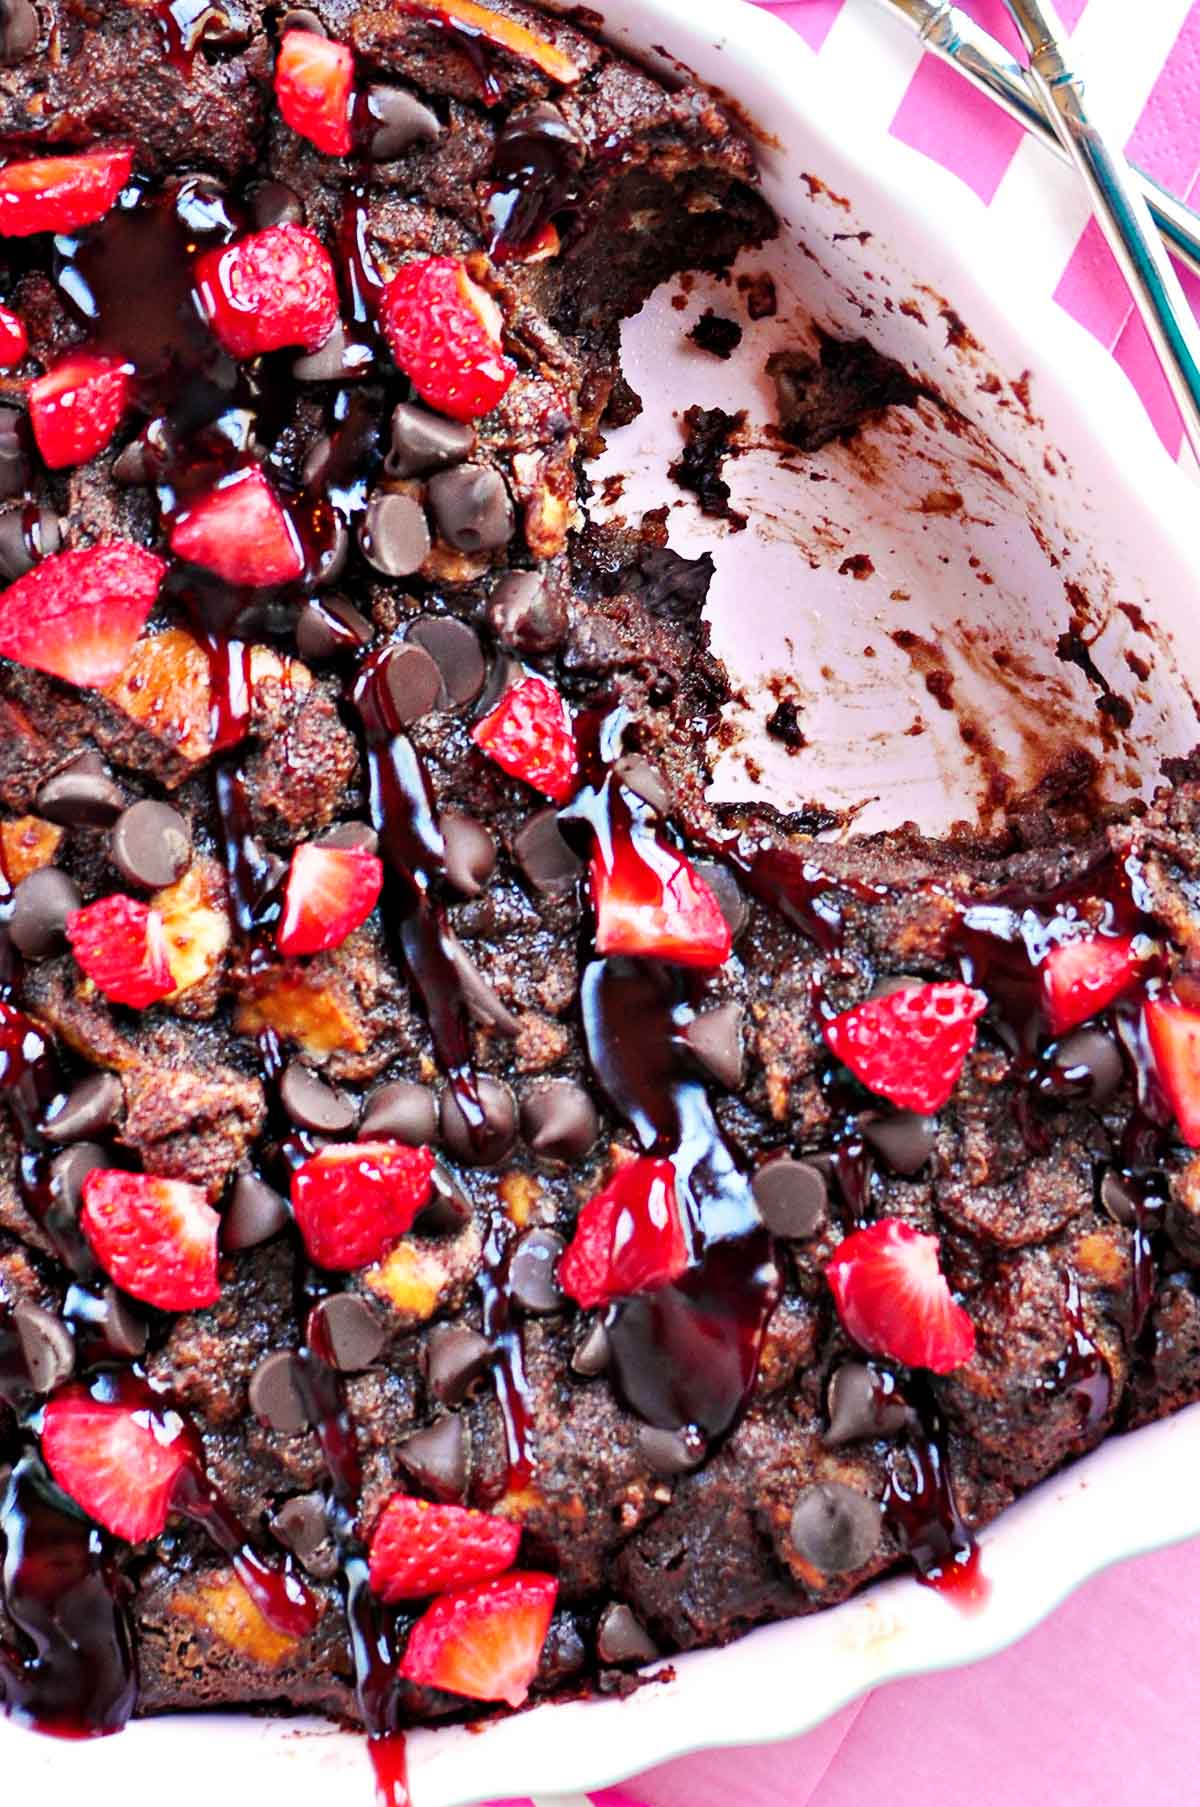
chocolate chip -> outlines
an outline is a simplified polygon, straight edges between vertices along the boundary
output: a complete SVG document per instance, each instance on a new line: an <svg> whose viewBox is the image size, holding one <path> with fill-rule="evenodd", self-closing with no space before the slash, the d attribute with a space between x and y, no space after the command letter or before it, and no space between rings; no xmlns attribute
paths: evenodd
<svg viewBox="0 0 1200 1807"><path fill-rule="evenodd" d="M289 8L284 14L279 24L279 33L281 37L289 31L304 31L323 37L328 35L324 23L314 10L302 8Z"/></svg>
<svg viewBox="0 0 1200 1807"><path fill-rule="evenodd" d="M759 1169L753 1179L754 1197L766 1225L775 1235L792 1240L806 1240L816 1235L827 1221L827 1190L825 1178L816 1166L806 1161L784 1158L771 1160Z"/></svg>
<svg viewBox="0 0 1200 1807"><path fill-rule="evenodd" d="M106 1072L92 1075L75 1085L67 1095L58 1111L46 1119L40 1127L49 1140L59 1143L69 1143L100 1135L116 1121L124 1102L123 1086L115 1074Z"/></svg>
<svg viewBox="0 0 1200 1807"><path fill-rule="evenodd" d="M830 1381L827 1400L830 1423L823 1440L829 1447L838 1447L858 1440L894 1437L905 1429L914 1415L899 1390L894 1375L861 1362L846 1362L837 1368Z"/></svg>
<svg viewBox="0 0 1200 1807"><path fill-rule="evenodd" d="M556 650L562 645L569 623L566 601L561 592L551 586L541 572L513 572L502 578L493 591L487 606L486 617L489 627L501 643L522 654L540 654Z"/></svg>
<svg viewBox="0 0 1200 1807"><path fill-rule="evenodd" d="M13 1319L24 1365L32 1390L39 1394L48 1393L70 1376L75 1364L75 1347L71 1332L60 1317L24 1299L14 1308Z"/></svg>
<svg viewBox="0 0 1200 1807"><path fill-rule="evenodd" d="M474 898L480 894L495 871L497 856L496 845L489 831L476 819L456 810L447 809L441 813L440 824L445 844L445 876L459 896Z"/></svg>
<svg viewBox="0 0 1200 1807"><path fill-rule="evenodd" d="M696 1426L688 1426L678 1430L670 1430L644 1424L638 1430L638 1445L643 1458L654 1472L664 1477L674 1477L695 1469L702 1463L707 1452L706 1440Z"/></svg>
<svg viewBox="0 0 1200 1807"><path fill-rule="evenodd" d="M221 1244L224 1249L235 1251L258 1246L272 1238L284 1229L290 1220L290 1214L284 1198L255 1173L241 1174L234 1183L229 1206L222 1219Z"/></svg>
<svg viewBox="0 0 1200 1807"><path fill-rule="evenodd" d="M449 420L414 404L400 402L393 412L391 423L391 448L385 463L385 471L391 477L407 479L459 463L471 456L476 444L476 432L472 425Z"/></svg>
<svg viewBox="0 0 1200 1807"><path fill-rule="evenodd" d="M436 1137L438 1116L436 1097L430 1087L402 1080L387 1084L370 1093L358 1132L358 1140L392 1139L414 1146L430 1145Z"/></svg>
<svg viewBox="0 0 1200 1807"><path fill-rule="evenodd" d="M1112 1220L1126 1227L1135 1226L1138 1216L1137 1199L1127 1182L1114 1170L1110 1169L1105 1172L1101 1181L1099 1193L1101 1205Z"/></svg>
<svg viewBox="0 0 1200 1807"><path fill-rule="evenodd" d="M263 230L279 225L303 225L305 221L305 206L299 194L286 184L273 180L265 180L255 185L249 195L252 222L255 230Z"/></svg>
<svg viewBox="0 0 1200 1807"><path fill-rule="evenodd" d="M536 1228L525 1233L515 1246L509 1265L508 1282L512 1296L526 1311L537 1314L548 1314L560 1310L566 1301L554 1272L566 1246L562 1237L550 1229Z"/></svg>
<svg viewBox="0 0 1200 1807"><path fill-rule="evenodd" d="M14 408L0 407L0 501L21 495L27 490L32 476L32 468L23 437L23 414Z"/></svg>
<svg viewBox="0 0 1200 1807"><path fill-rule="evenodd" d="M102 760L94 753L85 753L50 778L37 793L35 808L38 814L57 825L69 828L111 826L125 806L125 800L121 791L111 778Z"/></svg>
<svg viewBox="0 0 1200 1807"><path fill-rule="evenodd" d="M474 1384L490 1371L494 1358L494 1348L481 1334L463 1325L442 1325L432 1329L423 1352L422 1362L428 1386L434 1397L443 1405L456 1406L464 1400Z"/></svg>
<svg viewBox="0 0 1200 1807"><path fill-rule="evenodd" d="M329 1532L328 1519L324 1501L319 1493L310 1493L289 1499L269 1521L272 1532L294 1555L310 1575L317 1579L330 1579L337 1571L337 1555Z"/></svg>
<svg viewBox="0 0 1200 1807"><path fill-rule="evenodd" d="M744 1062L741 1033L743 1015L741 1006L736 1001L729 1001L695 1017L682 1030L682 1039L688 1050L720 1084L730 1090L739 1090L743 1080Z"/></svg>
<svg viewBox="0 0 1200 1807"><path fill-rule="evenodd" d="M309 1421L308 1410L301 1387L299 1358L294 1351L276 1351L264 1358L255 1369L249 1384L249 1403L258 1418L272 1429L284 1434L293 1434L307 1427Z"/></svg>
<svg viewBox="0 0 1200 1807"><path fill-rule="evenodd" d="M423 648L434 660L441 675L443 690L438 704L442 707L461 707L473 702L482 690L486 675L486 665L478 636L470 626L452 616L424 616L414 622L406 631L406 640Z"/></svg>
<svg viewBox="0 0 1200 1807"><path fill-rule="evenodd" d="M712 891L734 941L738 939L748 924L751 913L751 905L734 874L727 866L717 861L697 860L692 862L694 871L700 876Z"/></svg>
<svg viewBox="0 0 1200 1807"><path fill-rule="evenodd" d="M936 1141L938 1124L936 1116L901 1110L895 1114L864 1120L862 1127L863 1136L895 1173L906 1176L914 1175L926 1164L932 1154Z"/></svg>
<svg viewBox="0 0 1200 1807"><path fill-rule="evenodd" d="M68 918L82 907L82 898L78 888L68 876L54 867L45 867L29 875L16 886L12 899L9 932L13 944L25 958L39 959L59 951L64 944L64 929Z"/></svg>
<svg viewBox="0 0 1200 1807"><path fill-rule="evenodd" d="M657 1646L626 1604L614 1601L603 1610L597 1626L597 1654L603 1663L615 1665L638 1665L655 1660L661 1654Z"/></svg>
<svg viewBox="0 0 1200 1807"><path fill-rule="evenodd" d="M622 784L649 805L657 814L665 816L670 813L672 800L670 792L660 772L640 754L624 754L617 760L614 769Z"/></svg>
<svg viewBox="0 0 1200 1807"><path fill-rule="evenodd" d="M608 1336L603 1323L596 1321L575 1349L571 1359L571 1368L578 1374L587 1378L597 1377L608 1368L611 1354Z"/></svg>
<svg viewBox="0 0 1200 1807"><path fill-rule="evenodd" d="M382 162L394 159L413 144L420 142L436 142L441 136L441 124L436 114L407 89L377 82L369 85L366 92L366 109L375 126L368 141L369 155L373 160Z"/></svg>
<svg viewBox="0 0 1200 1807"><path fill-rule="evenodd" d="M591 1097L581 1085L569 1080L552 1080L527 1095L521 1103L521 1127L523 1137L536 1154L546 1159L572 1163L582 1158L594 1144L599 1133L599 1118Z"/></svg>
<svg viewBox="0 0 1200 1807"><path fill-rule="evenodd" d="M91 1323L103 1340L111 1357L122 1360L136 1359L144 1353L150 1332L147 1323L115 1287L107 1286L102 1293L98 1311L92 1314Z"/></svg>
<svg viewBox="0 0 1200 1807"><path fill-rule="evenodd" d="M425 715L436 706L441 690L441 676L432 658L420 647L403 643L390 651L383 673L388 699L396 721L402 725L411 724Z"/></svg>
<svg viewBox="0 0 1200 1807"><path fill-rule="evenodd" d="M292 375L300 382L329 382L340 381L363 372L372 361L371 348L366 342L352 338L347 332L343 324L338 322L319 349L302 354L292 362Z"/></svg>
<svg viewBox="0 0 1200 1807"><path fill-rule="evenodd" d="M506 1085L486 1075L481 1075L476 1082L484 1120L474 1139L463 1110L452 1088L447 1087L442 1096L440 1108L440 1127L442 1138L453 1155L465 1165L493 1166L511 1150L516 1134L517 1110L512 1093Z"/></svg>
<svg viewBox="0 0 1200 1807"><path fill-rule="evenodd" d="M118 484L128 487L144 486L153 481L149 450L145 441L140 436L124 447L114 460L111 469L112 478Z"/></svg>
<svg viewBox="0 0 1200 1807"><path fill-rule="evenodd" d="M378 834L369 824L357 821L351 821L336 825L318 836L316 845L344 850L360 850L375 854L378 848Z"/></svg>
<svg viewBox="0 0 1200 1807"><path fill-rule="evenodd" d="M118 871L130 884L152 891L174 884L187 870L192 860L191 830L184 818L170 806L151 800L143 800L124 810L113 825L109 843L109 854Z"/></svg>
<svg viewBox="0 0 1200 1807"><path fill-rule="evenodd" d="M912 975L900 975L895 974L878 977L868 993L868 999L872 1000L896 995L901 992L919 989L924 981Z"/></svg>
<svg viewBox="0 0 1200 1807"><path fill-rule="evenodd" d="M791 1516L790 1539L799 1557L823 1575L838 1575L861 1568L871 1559L880 1544L882 1523L878 1504L855 1489L836 1482L824 1482L803 1491Z"/></svg>
<svg viewBox="0 0 1200 1807"><path fill-rule="evenodd" d="M514 530L514 514L506 485L498 472L489 466L464 464L456 468L438 473L430 478L428 486L429 505L441 537L454 548L465 553L487 553L507 545Z"/></svg>
<svg viewBox="0 0 1200 1807"><path fill-rule="evenodd" d="M529 818L514 837L513 855L525 876L534 889L548 896L562 895L573 890L581 867L581 862L563 836L558 826L556 810L548 808Z"/></svg>
<svg viewBox="0 0 1200 1807"><path fill-rule="evenodd" d="M0 65L11 66L27 58L37 45L39 37L39 23L36 11L30 0L0 0Z"/></svg>
<svg viewBox="0 0 1200 1807"><path fill-rule="evenodd" d="M91 1143L78 1143L53 1158L50 1168L51 1189L56 1201L66 1216L77 1217L82 1206L83 1184L89 1173L108 1168L111 1164L109 1155L102 1145Z"/></svg>
<svg viewBox="0 0 1200 1807"><path fill-rule="evenodd" d="M369 1305L353 1293L333 1294L314 1307L309 1320L309 1335L314 1346L330 1356L333 1365L341 1372L353 1373L365 1370L379 1357L388 1340L386 1329Z"/></svg>
<svg viewBox="0 0 1200 1807"><path fill-rule="evenodd" d="M432 542L424 510L418 498L409 494L382 491L375 494L370 500L359 534L362 550L369 563L383 575L395 577L409 576L419 571L431 551Z"/></svg>
<svg viewBox="0 0 1200 1807"><path fill-rule="evenodd" d="M295 639L298 652L306 660L317 661L358 649L370 641L373 631L371 623L345 598L339 596L321 599L311 599L302 607L296 620Z"/></svg>
<svg viewBox="0 0 1200 1807"><path fill-rule="evenodd" d="M461 1500L466 1492L468 1473L468 1447L466 1430L459 1418L449 1415L402 1441L395 1449L396 1459L414 1481L437 1499L444 1501Z"/></svg>
<svg viewBox="0 0 1200 1807"><path fill-rule="evenodd" d="M31 505L14 507L0 511L0 581L13 582L33 569L40 559L59 552L62 543L61 524L58 516L51 509Z"/></svg>
<svg viewBox="0 0 1200 1807"><path fill-rule="evenodd" d="M464 1003L473 1018L477 1021L491 1026L507 1037L515 1039L519 1032L519 1023L475 965L458 939L452 933L445 936L445 946L455 968Z"/></svg>
<svg viewBox="0 0 1200 1807"><path fill-rule="evenodd" d="M346 1093L327 1084L300 1061L293 1060L285 1070L279 1084L279 1100L290 1119L299 1127L325 1135L337 1136L352 1131L357 1120L357 1107Z"/></svg>
<svg viewBox="0 0 1200 1807"><path fill-rule="evenodd" d="M1120 1089L1125 1077L1121 1051L1114 1037L1097 1028L1085 1027L1070 1033L1057 1044L1053 1057L1054 1066L1086 1089L1087 1100L1094 1104L1103 1104Z"/></svg>
<svg viewBox="0 0 1200 1807"><path fill-rule="evenodd" d="M502 651L493 661L483 690L472 711L473 719L477 721L484 718L494 710L510 688L523 680L527 675L523 667Z"/></svg>
<svg viewBox="0 0 1200 1807"><path fill-rule="evenodd" d="M450 1173L439 1165L434 1167L431 1177L431 1194L429 1202L423 1207L413 1226L417 1234L441 1237L458 1235L471 1219L472 1211L470 1202Z"/></svg>

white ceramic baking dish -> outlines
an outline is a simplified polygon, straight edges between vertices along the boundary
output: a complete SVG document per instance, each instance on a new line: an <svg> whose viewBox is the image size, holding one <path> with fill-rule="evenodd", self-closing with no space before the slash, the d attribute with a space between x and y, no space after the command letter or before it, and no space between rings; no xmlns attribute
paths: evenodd
<svg viewBox="0 0 1200 1807"><path fill-rule="evenodd" d="M777 449L750 450L726 470L750 528L729 536L684 505L672 511L672 541L682 550L714 549L713 635L741 690L718 769L718 795L761 794L785 809L806 800L853 810L858 829L987 819L999 778L1019 795L1079 746L1095 753L1112 796L1149 786L1161 756L1191 746L1200 684L1200 597L1195 568L1196 492L1167 458L1120 371L1082 329L1022 287L1020 244L996 241L983 207L955 178L867 126L793 33L741 0L605 0L608 31L644 56L660 45L739 103L760 130L765 189L785 224L779 244L741 266L774 273L781 312L752 328L731 364L704 357L683 336L705 305L741 312L727 285L670 285L626 333L627 373L648 404L644 416L612 439L596 477L621 475L618 514L678 500L663 472L680 445L676 415L692 403L747 409L751 443L772 416L766 353L809 337L812 319L842 335L861 333L923 375L958 415L925 402L815 459L780 459ZM724 1651L696 1653L630 1700L544 1706L471 1733L453 1729L411 1737L410 1774L415 1807L592 1789L689 1750L797 1735L880 1681L976 1659L1026 1632L1084 1578L1107 1563L1200 1531L1200 1408L1104 1448L1019 1503L982 1537L991 1600L970 1618L905 1577L823 1615L765 1629ZM0 1721L0 1771L13 1798L156 1797L165 1789L173 1807L283 1799L292 1807L370 1800L371 1776L361 1739L312 1723L200 1715L137 1725L119 1739L82 1747L37 1739ZM1055 650L1074 617L1104 678L1133 708L1129 727L1102 738L1094 685ZM796 700L808 745L793 755L760 734L765 697Z"/></svg>

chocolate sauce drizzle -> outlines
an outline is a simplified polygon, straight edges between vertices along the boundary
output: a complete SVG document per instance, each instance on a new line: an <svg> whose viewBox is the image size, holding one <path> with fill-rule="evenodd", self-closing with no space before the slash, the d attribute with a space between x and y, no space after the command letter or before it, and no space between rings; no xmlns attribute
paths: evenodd
<svg viewBox="0 0 1200 1807"><path fill-rule="evenodd" d="M928 1392L920 1399L920 1424L887 1452L887 1482L882 1504L885 1524L912 1562L920 1580L969 1610L984 1605L990 1590L981 1568L979 1549L973 1532L962 1516L956 1500L947 1455L944 1427Z"/></svg>

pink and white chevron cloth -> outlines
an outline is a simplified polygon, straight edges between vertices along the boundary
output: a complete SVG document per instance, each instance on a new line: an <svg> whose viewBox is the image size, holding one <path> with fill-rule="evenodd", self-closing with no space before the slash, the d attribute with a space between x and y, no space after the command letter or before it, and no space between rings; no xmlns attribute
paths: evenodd
<svg viewBox="0 0 1200 1807"><path fill-rule="evenodd" d="M591 1796L539 1800L533 1807L793 1807L1008 1807L1030 1801L1053 1807L1148 1807L1200 1799L1200 1715L1194 1710L1200 1659L1200 1546L1199 1542L1132 1562L1093 1581L1020 1645L970 1669L893 1684L850 1706L806 1737L776 1746L703 1754L677 1761ZM770 6L815 49L834 79L844 70L881 125L960 176L988 204L1001 234L1021 228L1022 256L1047 291L1109 349L1133 382L1169 451L1193 467L1166 384L1072 172L930 54L872 0L753 0ZM1154 177L1200 208L1200 0L1058 0L1094 94L1104 96L1106 116L1126 132L1128 154ZM982 26L1017 49L1003 0L959 0ZM1185 274L1185 288L1200 313L1200 281ZM492 1807L531 1807L525 1800Z"/></svg>

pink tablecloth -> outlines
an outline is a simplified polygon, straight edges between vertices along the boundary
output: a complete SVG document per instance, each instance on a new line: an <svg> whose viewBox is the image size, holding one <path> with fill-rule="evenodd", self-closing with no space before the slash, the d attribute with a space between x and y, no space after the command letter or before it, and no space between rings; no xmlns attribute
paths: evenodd
<svg viewBox="0 0 1200 1807"><path fill-rule="evenodd" d="M803 1738L778 1746L701 1755L669 1764L593 1797L597 1807L1001 1807L1028 1801L1060 1807L1118 1807L1200 1799L1200 1718L1195 1709L1200 1653L1200 1547L1199 1542L1125 1565L1094 1581L1021 1644L979 1666L882 1688ZM1131 376L1170 451L1185 459L1178 419L1125 292L1070 175L960 78L927 55L870 0L790 0L773 6L818 52L833 74L871 61L870 101L895 135L954 170L987 202L999 221L1029 218L1030 194L1036 195L1037 229L1023 238L1027 257L1058 302L1099 337ZM1182 196L1200 197L1200 0L1058 0L1096 94L1103 89L1128 133L1130 156ZM978 22L1015 45L1002 0L965 0Z"/></svg>

